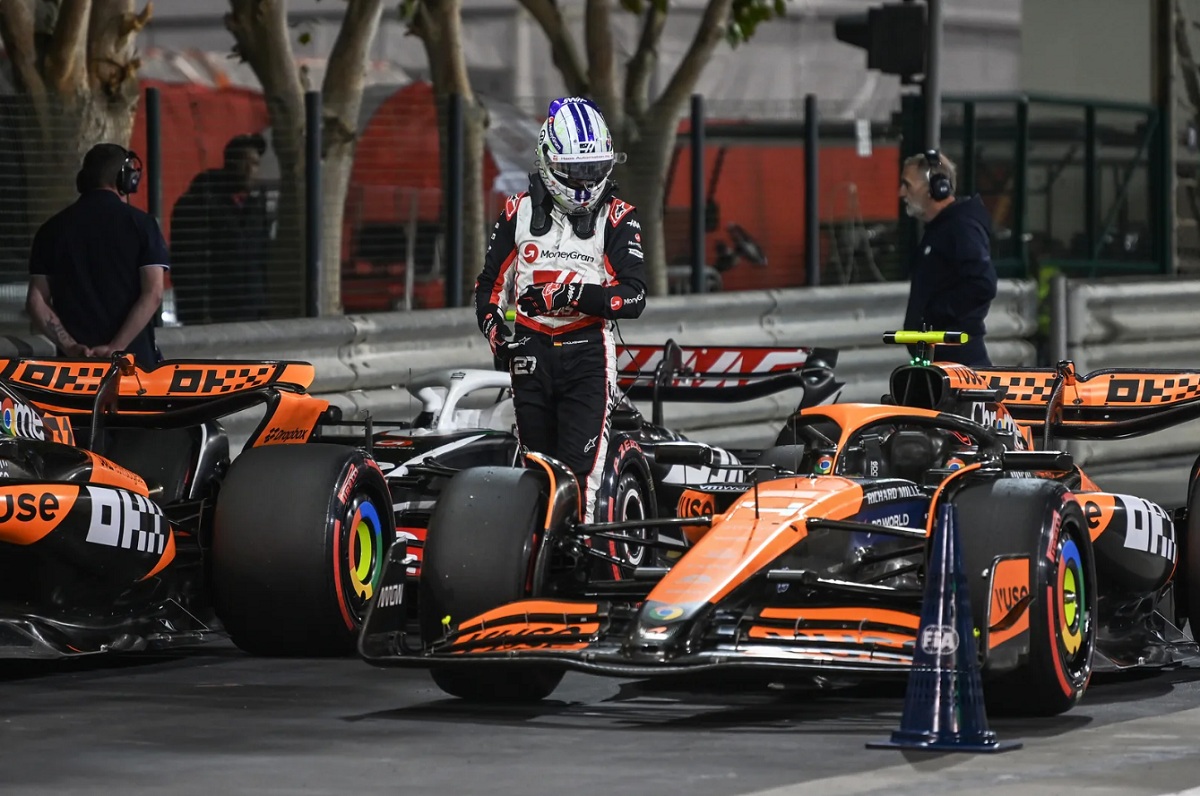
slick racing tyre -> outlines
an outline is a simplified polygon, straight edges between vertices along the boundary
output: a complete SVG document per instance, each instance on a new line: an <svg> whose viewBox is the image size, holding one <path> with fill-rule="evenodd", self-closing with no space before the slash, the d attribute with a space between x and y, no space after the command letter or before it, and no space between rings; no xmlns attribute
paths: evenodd
<svg viewBox="0 0 1200 796"><path fill-rule="evenodd" d="M214 600L218 615L235 644L251 654L324 656L353 653L368 601L378 587L387 551L396 536L388 488L378 467L363 452L346 446L317 443L269 446L247 450L234 460L218 494L213 538L212 569Z"/></svg>
<svg viewBox="0 0 1200 796"><path fill-rule="evenodd" d="M630 469L626 469L620 475L617 481L615 494L610 504L610 518L602 521L610 521L643 520L653 515L652 502L640 477ZM615 543L617 557L633 567L642 566L653 554L651 548L629 543ZM626 535L647 540L651 532L644 529L627 531Z"/></svg>
<svg viewBox="0 0 1200 796"><path fill-rule="evenodd" d="M980 645L986 647L983 689L989 711L1013 715L1057 715L1077 704L1090 679L1097 632L1097 593L1094 555L1081 507L1060 483L1036 479L1002 479L988 483L969 485L954 497L963 549L963 564L970 583L970 598Z"/></svg>
<svg viewBox="0 0 1200 796"><path fill-rule="evenodd" d="M1197 627L1200 623L1200 478L1195 478L1191 484L1187 506L1187 519L1184 533L1180 535L1180 563L1174 579L1176 584L1175 599L1177 604L1181 603L1182 610L1177 612L1178 618L1186 618L1193 638L1198 638ZM1200 458L1196 463L1200 466Z"/></svg>
<svg viewBox="0 0 1200 796"><path fill-rule="evenodd" d="M640 447L635 441L627 439L614 439L609 448L617 452L603 479L596 501L595 520L599 522L617 522L655 518L659 511L650 468ZM593 569L595 577L618 579L631 577L633 568L652 564L656 557L654 548L632 543L622 543L611 540L601 540L597 543L609 555L624 562L628 567L615 567L611 564L598 560L594 562ZM631 538L654 541L656 534L649 529L628 529L622 533Z"/></svg>
<svg viewBox="0 0 1200 796"><path fill-rule="evenodd" d="M547 504L543 478L535 471L498 467L481 467L464 470L452 478L436 505L429 524L423 568L419 585L418 609L423 642L428 647L461 622L532 593L533 566ZM481 663L435 666L430 671L435 682L445 693L468 700L494 702L533 702L547 697L564 677L561 668L535 665Z"/></svg>

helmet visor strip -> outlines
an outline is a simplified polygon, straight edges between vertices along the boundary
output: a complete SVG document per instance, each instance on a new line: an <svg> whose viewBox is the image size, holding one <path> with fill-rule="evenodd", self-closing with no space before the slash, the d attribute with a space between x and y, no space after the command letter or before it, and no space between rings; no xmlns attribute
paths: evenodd
<svg viewBox="0 0 1200 796"><path fill-rule="evenodd" d="M558 180L570 188L580 190L587 190L606 179L610 175L613 168L615 159L611 156L603 159L576 160L567 156L557 156L552 152L547 152L547 158L550 169Z"/></svg>

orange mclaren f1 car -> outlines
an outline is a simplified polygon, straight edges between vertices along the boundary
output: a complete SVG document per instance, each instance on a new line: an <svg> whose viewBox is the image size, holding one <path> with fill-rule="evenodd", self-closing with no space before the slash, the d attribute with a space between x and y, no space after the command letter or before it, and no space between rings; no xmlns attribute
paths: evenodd
<svg viewBox="0 0 1200 796"><path fill-rule="evenodd" d="M1142 498L1103 491L1063 451L1035 450L1037 439L1112 439L1156 430L1200 415L1200 372L1105 370L1078 377L1072 367L975 370L952 363L929 363L921 352L913 363L895 370L881 404L830 404L801 409L788 420L774 445L749 465L752 483L697 483L680 499L678 517L592 524L581 522L577 484L568 470L552 459L530 454L525 468L484 467L464 471L452 479L431 517L419 598L421 640L404 632L404 549L394 547L358 646L371 664L428 667L440 688L453 695L476 700L536 700L551 694L567 668L624 678L715 673L726 683L740 674L754 679L905 677L911 668L922 605L933 520L945 503L955 506L987 701L1012 713L1055 714L1069 709L1082 696L1094 667L1161 666L1195 656L1195 644L1177 628L1200 604L1186 574L1200 551L1175 534L1187 511L1170 512ZM653 566L627 567L621 579L598 581L591 564L610 543L666 547ZM712 464L707 445L677 442L660 444L652 454L659 463ZM926 345L956 333L893 333L885 340ZM659 531L683 527L690 544L680 545Z"/></svg>
<svg viewBox="0 0 1200 796"><path fill-rule="evenodd" d="M305 392L315 372L304 362L173 360L144 371L121 355L114 360L0 359L0 657L53 658L194 644L223 629L244 650L265 654L326 654L352 651L366 603L379 581L386 548L396 536L387 488L377 464L356 446L311 443L321 423L335 419L329 403ZM219 421L229 414L264 405L265 413L242 453L231 463L229 440Z"/></svg>

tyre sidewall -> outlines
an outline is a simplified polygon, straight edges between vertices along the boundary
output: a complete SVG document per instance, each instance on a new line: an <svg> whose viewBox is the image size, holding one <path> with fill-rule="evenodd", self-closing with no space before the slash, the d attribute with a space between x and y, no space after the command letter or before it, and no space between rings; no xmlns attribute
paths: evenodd
<svg viewBox="0 0 1200 796"><path fill-rule="evenodd" d="M274 446L247 451L235 460L219 492L213 530L212 569L214 604L227 630L237 645L255 654L296 655L350 654L369 598L378 584L386 554L396 535L386 484L374 461L354 448L315 443L301 446ZM356 509L373 516L374 524L368 533L371 549L364 549L353 521ZM352 598L352 578L361 571L368 593ZM352 569L351 556L358 556Z"/></svg>

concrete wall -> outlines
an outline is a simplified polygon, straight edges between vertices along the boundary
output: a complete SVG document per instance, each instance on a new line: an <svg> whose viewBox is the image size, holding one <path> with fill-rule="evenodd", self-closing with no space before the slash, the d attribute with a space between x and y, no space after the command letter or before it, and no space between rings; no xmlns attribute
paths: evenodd
<svg viewBox="0 0 1200 796"><path fill-rule="evenodd" d="M1021 90L1146 103L1153 102L1152 83L1153 67L1152 48L1154 0L1023 0L1021 18L1020 86Z"/></svg>

